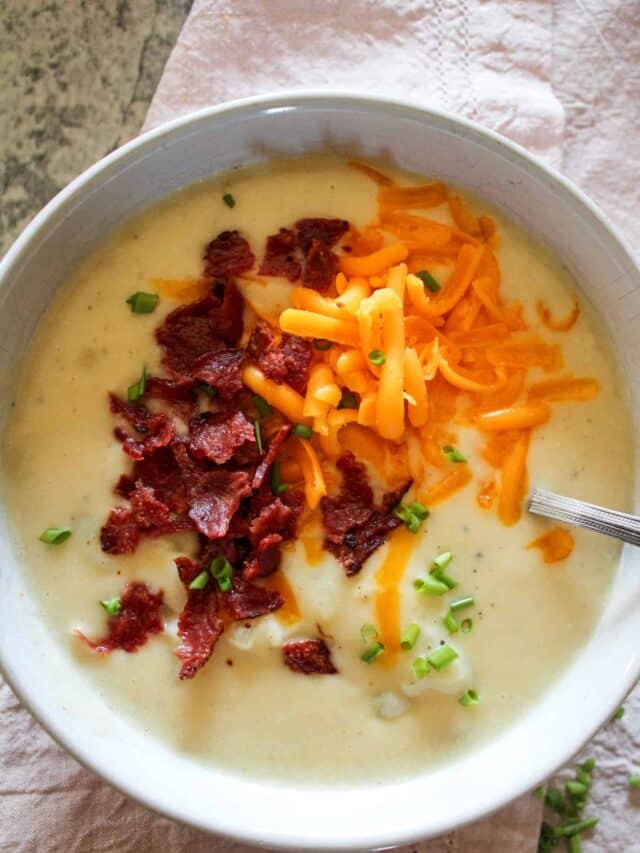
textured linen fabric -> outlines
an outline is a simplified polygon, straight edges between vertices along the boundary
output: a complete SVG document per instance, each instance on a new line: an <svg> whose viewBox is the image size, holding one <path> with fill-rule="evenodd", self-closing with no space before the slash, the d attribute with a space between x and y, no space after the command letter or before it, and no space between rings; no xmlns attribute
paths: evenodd
<svg viewBox="0 0 640 853"><path fill-rule="evenodd" d="M497 130L562 169L600 203L640 252L640 64L640 0L430 0L306 0L196 0L150 107L145 129L197 108L234 98L287 88L329 87L399 96L452 110ZM143 853L147 851L241 853L249 847L210 837L156 815L115 791L64 753L19 704L5 684L0 685L0 850L15 853L114 851ZM583 753L598 758L592 808L603 816L599 830L583 843L586 852L635 850L640 829L640 792L628 794L627 775L640 769L640 694L636 690L624 719L605 726ZM541 814L540 802L528 794L491 817L439 839L403 848L421 853L528 853L535 850Z"/></svg>

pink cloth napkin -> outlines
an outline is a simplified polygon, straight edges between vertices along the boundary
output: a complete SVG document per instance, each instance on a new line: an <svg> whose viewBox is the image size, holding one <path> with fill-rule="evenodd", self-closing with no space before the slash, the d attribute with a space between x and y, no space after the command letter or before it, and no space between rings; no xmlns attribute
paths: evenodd
<svg viewBox="0 0 640 853"><path fill-rule="evenodd" d="M329 87L395 95L453 110L498 130L561 168L600 203L640 251L640 220L634 215L640 207L640 0L385 0L196 0L150 107L145 129L197 108L234 98L285 88ZM142 853L146 851L243 853L247 846L209 837L157 816L122 796L67 756L23 710L6 685L1 684L0 773L0 850L24 853L111 851ZM626 777L640 768L640 744L632 731L640 731L640 696L636 694L623 721L605 727L584 754L596 753L599 764L593 802L607 812L593 840L585 842L585 851L630 851L638 848L640 813L626 795ZM404 848L422 853L528 853L535 851L542 808L529 794L489 818L444 838Z"/></svg>

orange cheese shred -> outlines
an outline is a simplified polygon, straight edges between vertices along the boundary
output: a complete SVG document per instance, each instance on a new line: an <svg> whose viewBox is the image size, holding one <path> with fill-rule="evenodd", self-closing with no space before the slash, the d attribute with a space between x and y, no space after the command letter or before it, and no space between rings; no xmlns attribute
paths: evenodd
<svg viewBox="0 0 640 853"><path fill-rule="evenodd" d="M568 315L562 319L554 319L551 314L550 310L542 300L538 300L537 305L537 313L544 325L551 330L555 331L564 332L569 331L575 324L578 319L580 312L578 301L574 298L572 309Z"/></svg>
<svg viewBox="0 0 640 853"><path fill-rule="evenodd" d="M545 563L554 563L565 559L572 553L575 542L571 532L563 528L555 527L545 534L537 538L527 545L527 549L537 548L541 551L543 559Z"/></svg>

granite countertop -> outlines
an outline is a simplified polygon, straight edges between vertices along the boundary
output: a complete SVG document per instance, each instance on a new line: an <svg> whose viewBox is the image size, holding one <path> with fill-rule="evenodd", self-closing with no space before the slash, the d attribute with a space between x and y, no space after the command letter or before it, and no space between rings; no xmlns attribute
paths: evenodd
<svg viewBox="0 0 640 853"><path fill-rule="evenodd" d="M0 205L0 256L34 215L60 189L91 164L137 134L166 61L193 1L189 0L0 0L0 141L0 183L2 194Z"/></svg>

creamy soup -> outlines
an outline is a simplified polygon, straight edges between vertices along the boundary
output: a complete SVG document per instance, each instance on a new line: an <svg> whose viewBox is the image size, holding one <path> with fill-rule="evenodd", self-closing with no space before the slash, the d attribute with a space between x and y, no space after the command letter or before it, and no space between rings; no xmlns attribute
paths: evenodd
<svg viewBox="0 0 640 853"><path fill-rule="evenodd" d="M371 177L334 158L316 158L236 171L187 189L122 225L82 263L51 304L36 333L22 370L2 450L6 499L14 524L16 548L48 629L109 705L181 752L236 773L332 784L398 778L432 767L497 735L537 700L584 643L601 612L620 550L615 540L573 529L574 549L565 559L546 564L539 548L526 547L551 529L551 523L525 514L511 527L501 522L494 508L480 508L476 494L496 473L482 453L488 436L462 421L455 426L455 448L466 462L446 461L448 471L466 465L471 479L453 495L431 507L431 516L413 533L403 524L351 579L323 547L319 513L306 520L299 539L284 549L281 570L291 588L299 612L274 613L249 622L227 623L208 664L190 681L177 679L177 619L186 598L173 558L196 553L194 533L142 539L134 554L114 556L101 552L99 531L117 499L112 487L131 464L113 434L115 420L107 405L108 390L124 395L145 364L150 373L163 373L154 331L178 302L161 292L158 308L150 314L133 314L125 300L135 291L158 292L154 280L198 279L204 246L220 231L239 229L260 261L267 236L303 217L341 217L362 231L375 217L378 186ZM528 459L529 482L563 493L624 510L629 493L628 455L618 451L631 443L628 417L603 333L580 295L580 316L568 331L549 330L535 308L540 299L557 318L570 315L577 288L567 272L545 249L481 201L470 200L475 211L494 217L498 236L492 244L501 269L504 302L521 301L528 330L562 349L564 366L558 373L530 370L526 384L569 374L596 380L601 390L592 400L551 403L551 419L532 430ZM136 653L97 654L76 636L103 637L107 618L98 602L118 596L129 579L164 590L164 632L152 636ZM286 640L320 636L328 645L337 674L307 676L283 666L281 647ZM367 664L361 656L381 638L381 587L397 590L400 628L416 623L421 631L412 649L398 650L398 637ZM260 312L275 316L289 304L290 283L271 277L265 285L249 279L239 285ZM452 553L446 571L458 584L448 595L422 595L413 584L442 552ZM456 661L419 679L414 664L444 644L458 652ZM38 540L44 528L70 526L72 538L57 547ZM452 614L459 628L452 634L443 622L451 602L472 596L473 604ZM401 186L419 185L425 179L384 169ZM421 212L450 225L446 204ZM436 262L431 269L438 282L444 274ZM461 703L461 698L478 696L477 704ZM229 192L236 206L223 202Z"/></svg>

